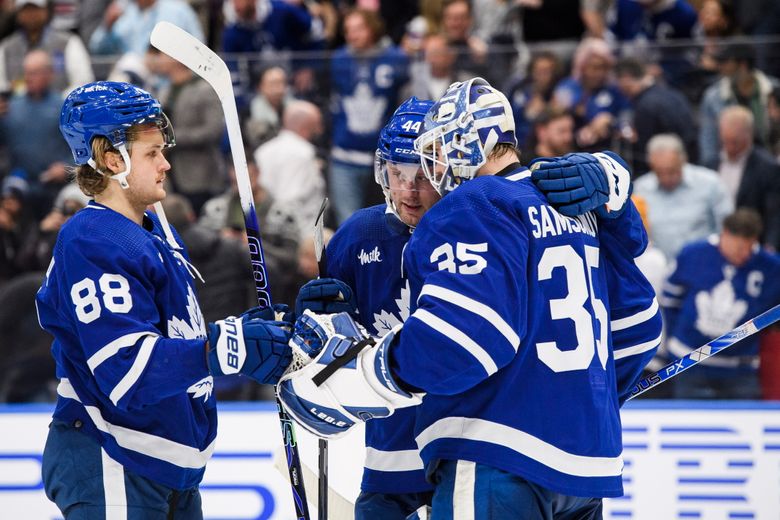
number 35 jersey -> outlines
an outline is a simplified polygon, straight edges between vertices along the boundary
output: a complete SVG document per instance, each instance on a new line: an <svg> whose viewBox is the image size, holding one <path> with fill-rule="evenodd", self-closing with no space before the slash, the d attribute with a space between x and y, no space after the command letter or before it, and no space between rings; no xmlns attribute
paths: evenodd
<svg viewBox="0 0 780 520"><path fill-rule="evenodd" d="M516 169L505 175L480 177L465 183L427 212L407 246L404 262L411 285L413 311L391 353L392 370L404 381L427 392L417 414L415 437L428 471L440 459L475 461L508 471L554 491L569 495L599 497L622 495L622 453L619 385L628 386L640 371L635 365L625 370L629 380L618 382L610 325L615 319L650 323L647 331L656 341L628 348L621 357L634 357L644 364L660 340L660 319L649 283L635 303L620 302L621 315L612 314L608 279L624 279L607 274L613 263L600 247L598 222L591 213L573 219L559 215L530 181L528 170ZM635 269L631 255L623 267ZM624 337L623 344L637 338Z"/></svg>
<svg viewBox="0 0 780 520"><path fill-rule="evenodd" d="M36 297L40 325L55 337L52 348L60 381L54 418L73 423L80 420L82 430L98 441L110 456L129 470L175 489L186 489L199 483L214 446L217 422L212 384L205 358L205 325L193 288L186 251L169 246L157 217L147 212L142 227L106 207L93 202L79 212L61 229L47 276Z"/></svg>

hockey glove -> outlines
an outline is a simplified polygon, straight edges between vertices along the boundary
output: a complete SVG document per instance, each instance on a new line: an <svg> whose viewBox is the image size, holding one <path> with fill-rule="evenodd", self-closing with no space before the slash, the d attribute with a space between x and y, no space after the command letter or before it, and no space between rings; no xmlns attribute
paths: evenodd
<svg viewBox="0 0 780 520"><path fill-rule="evenodd" d="M250 377L259 383L268 384L276 384L289 365L292 358L292 353L288 345L291 334L290 323L253 318L249 314L238 317L229 317L208 325L208 335L209 349L207 357L210 370L213 376L227 375L240 373ZM270 313L272 309L266 309Z"/></svg>
<svg viewBox="0 0 780 520"><path fill-rule="evenodd" d="M307 282L300 290L296 300L296 316L301 317L306 309L314 313L321 314L333 314L341 312L346 312L354 316L357 308L354 294L350 286L340 280L333 278L321 278Z"/></svg>
<svg viewBox="0 0 780 520"><path fill-rule="evenodd" d="M608 151L594 154L584 153L571 153L559 158L539 158L531 162L532 179L538 189L544 193L550 203L563 215L574 216L593 211L601 218L617 218L625 209L630 192L630 174L624 161L615 153Z"/></svg>
<svg viewBox="0 0 780 520"><path fill-rule="evenodd" d="M259 319L269 321L274 321L285 322L291 331L295 320L295 313L289 309L288 305L282 304L274 304L272 308L268 307L261 308L260 306L253 307L242 313L239 317L249 319Z"/></svg>
<svg viewBox="0 0 780 520"><path fill-rule="evenodd" d="M400 325L381 338L371 338L347 313L316 315L307 311L298 319L290 344L295 352L291 370L283 376L277 388L277 392L288 413L305 429L322 438L336 438L347 432L356 423L391 415L396 408L414 406L421 402L420 396L408 393L401 389L390 373L388 361L388 350L394 338L400 331ZM316 355L312 361L308 355Z"/></svg>

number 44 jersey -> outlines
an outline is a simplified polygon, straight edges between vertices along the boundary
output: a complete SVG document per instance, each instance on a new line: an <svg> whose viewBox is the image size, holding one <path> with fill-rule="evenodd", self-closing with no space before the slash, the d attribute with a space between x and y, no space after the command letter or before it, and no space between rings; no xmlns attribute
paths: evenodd
<svg viewBox="0 0 780 520"><path fill-rule="evenodd" d="M47 275L36 297L40 324L55 337L52 349L60 381L54 418L75 424L101 444L110 457L131 471L176 489L190 488L200 482L216 436L216 410L205 355L205 324L194 292L186 252L169 244L155 215L146 213L142 227L105 206L92 202L62 227Z"/></svg>
<svg viewBox="0 0 780 520"><path fill-rule="evenodd" d="M406 248L404 263L410 282L413 311L391 353L392 369L403 381L427 392L418 410L415 435L428 471L438 459L470 460L508 471L549 489L567 495L601 497L622 495L622 449L619 405L660 342L660 317L653 291L632 260L644 248L646 236L633 206L615 221L600 222L590 213L573 219L558 214L530 181L530 173L517 165L499 175L474 178L445 197L425 215Z"/></svg>

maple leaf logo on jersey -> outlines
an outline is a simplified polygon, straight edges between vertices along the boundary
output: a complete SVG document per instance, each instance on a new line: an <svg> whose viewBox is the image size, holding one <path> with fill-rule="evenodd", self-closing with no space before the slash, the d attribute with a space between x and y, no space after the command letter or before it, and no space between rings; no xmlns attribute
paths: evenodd
<svg viewBox="0 0 780 520"><path fill-rule="evenodd" d="M703 291L699 292L694 299L698 315L695 324L696 329L706 336L711 337L717 337L733 329L744 316L748 306L747 302L737 299L731 280L733 273L725 272L726 278L712 288L711 292Z"/></svg>
<svg viewBox="0 0 780 520"><path fill-rule="evenodd" d="M187 321L174 315L168 322L168 337L172 338L187 339L206 338L207 335L203 316L192 287L188 283L187 303L186 308L188 312Z"/></svg>
<svg viewBox="0 0 780 520"><path fill-rule="evenodd" d="M410 307L410 293L409 282L407 281L405 286L401 289L401 297L395 300L398 312L398 315L394 314L383 309L378 313L374 313L374 319L373 328L376 335L383 335L389 332L395 326L404 322L409 317Z"/></svg>
<svg viewBox="0 0 780 520"><path fill-rule="evenodd" d="M187 393L192 394L192 398L195 399L202 397L204 398L204 402L208 400L211 395L213 391L213 376L207 376L207 377L199 381L191 386L187 389Z"/></svg>
<svg viewBox="0 0 780 520"><path fill-rule="evenodd" d="M370 134L375 132L381 127L387 104L387 100L380 97L375 97L369 85L361 82L357 86L354 91L352 96L345 96L343 101L346 118L347 126L350 132L357 134Z"/></svg>

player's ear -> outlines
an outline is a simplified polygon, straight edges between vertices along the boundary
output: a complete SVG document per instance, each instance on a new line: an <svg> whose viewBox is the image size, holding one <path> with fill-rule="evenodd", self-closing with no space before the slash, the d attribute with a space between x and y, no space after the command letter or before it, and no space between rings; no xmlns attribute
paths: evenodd
<svg viewBox="0 0 780 520"><path fill-rule="evenodd" d="M120 153L113 151L106 151L104 156L104 160L107 168L113 173L117 173L121 172L125 170L125 166L124 161Z"/></svg>

